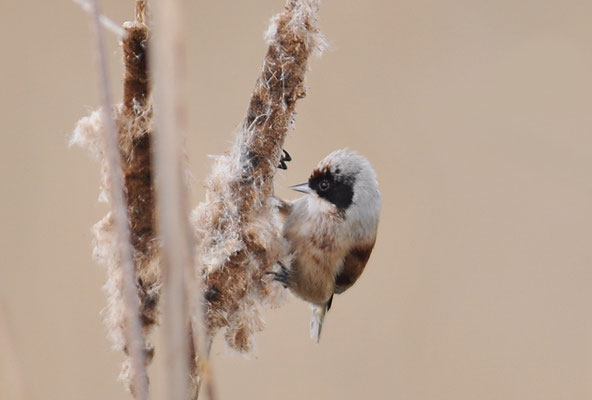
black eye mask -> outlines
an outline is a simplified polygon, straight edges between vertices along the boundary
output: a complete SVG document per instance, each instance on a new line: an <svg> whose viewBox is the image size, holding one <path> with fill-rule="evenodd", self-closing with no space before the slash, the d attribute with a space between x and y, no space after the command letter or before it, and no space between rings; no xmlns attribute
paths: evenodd
<svg viewBox="0 0 592 400"><path fill-rule="evenodd" d="M340 174L334 174L329 170L328 169L321 171L315 171L309 179L309 187L316 192L318 196L327 200L334 204L339 210L345 210L353 203L353 189L355 181L355 177L347 177Z"/></svg>

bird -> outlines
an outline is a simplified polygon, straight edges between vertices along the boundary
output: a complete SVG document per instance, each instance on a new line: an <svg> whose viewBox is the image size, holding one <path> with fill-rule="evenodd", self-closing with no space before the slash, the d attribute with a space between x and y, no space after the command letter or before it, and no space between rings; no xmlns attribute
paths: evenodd
<svg viewBox="0 0 592 400"><path fill-rule="evenodd" d="M290 254L292 260L288 267L278 262L280 270L271 272L274 280L279 282L297 296L310 304L313 311L310 334L319 343L325 314L331 307L334 294L341 294L351 287L361 275L369 259L375 244L382 201L375 172L367 159L353 151L343 149L332 152L319 162L306 183L292 186L293 190L306 194L294 201L280 200L279 210L285 218L282 234L289 244Z"/></svg>

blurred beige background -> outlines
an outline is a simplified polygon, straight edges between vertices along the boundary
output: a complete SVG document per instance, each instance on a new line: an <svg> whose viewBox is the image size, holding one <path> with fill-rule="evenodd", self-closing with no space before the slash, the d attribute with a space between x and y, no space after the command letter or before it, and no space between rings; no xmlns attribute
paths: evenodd
<svg viewBox="0 0 592 400"><path fill-rule="evenodd" d="M320 60L314 60L308 78L309 96L298 105L297 123L286 144L294 159L288 171L277 174L278 194L295 198L285 188L304 180L317 161L334 149L348 146L368 156L378 172L384 203L377 246L364 275L354 288L336 299L327 320L320 346L308 339L310 311L304 303L292 297L285 307L267 312L267 329L257 337L257 352L248 359L229 353L220 339L212 350L221 399L592 399L592 112L592 3L581 1L410 1L325 0L320 21L331 47ZM116 380L122 355L110 350L99 314L106 303L101 288L105 272L91 261L90 228L107 210L97 203L99 168L81 149L67 149L68 136L76 121L98 105L97 80L89 18L67 0L1 2L0 41L2 52L0 174L0 309L4 315L2 330L8 334L18 369L9 363L9 354L0 355L0 399L19 399L15 379L20 371L26 399L129 399ZM202 199L202 182L211 164L206 155L225 152L245 111L266 47L261 37L270 16L282 8L283 0L231 1L189 1L189 81L191 133L187 143L194 177L193 204ZM119 23L133 16L133 0L104 0L103 11ZM121 64L115 37L108 37L114 91L120 94ZM158 354L151 370L154 399L162 398L162 365Z"/></svg>

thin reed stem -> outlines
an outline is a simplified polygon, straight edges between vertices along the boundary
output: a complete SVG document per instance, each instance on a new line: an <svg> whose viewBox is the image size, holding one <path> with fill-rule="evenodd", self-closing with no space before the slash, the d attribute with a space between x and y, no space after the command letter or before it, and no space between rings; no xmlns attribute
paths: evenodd
<svg viewBox="0 0 592 400"><path fill-rule="evenodd" d="M131 238L123 186L123 180L118 142L117 130L112 109L112 99L100 17L99 0L93 0L93 11L100 78L100 87L104 127L104 152L111 184L110 199L116 235L118 257L122 271L122 289L125 308L125 323L124 329L128 352L130 356L132 365L132 392L137 400L148 400L148 380L144 361L143 340L139 315L139 301L136 291L134 265L132 251Z"/></svg>
<svg viewBox="0 0 592 400"><path fill-rule="evenodd" d="M104 28L111 32L120 37L124 37L126 33L124 29L113 21L107 17L103 15L99 15L99 19ZM93 13L93 6L86 0L72 0L77 4L86 12L92 15Z"/></svg>
<svg viewBox="0 0 592 400"><path fill-rule="evenodd" d="M207 379L205 383L211 400L213 395L213 384L211 380L211 370L207 363L208 345L208 336L205 330L201 282L201 276L195 273L193 262L193 248L195 238L189 226L185 167L184 140L187 129L184 87L185 41L182 2L177 0L165 2L161 0L154 3L154 43L151 61L153 67L155 107L158 111L156 117L155 154L158 222L162 243L162 257L164 269L164 302L163 325L166 349L167 379L168 398L181 400L197 396L196 390L189 386L190 367L195 363L192 355L197 356L197 369L209 372L200 374ZM189 349L190 342L196 345L196 349Z"/></svg>
<svg viewBox="0 0 592 400"><path fill-rule="evenodd" d="M146 23L146 9L147 5L145 0L136 0L136 5L135 18L138 23Z"/></svg>
<svg viewBox="0 0 592 400"><path fill-rule="evenodd" d="M0 394L9 395L11 400L26 400L26 392L24 387L17 349L15 347L15 341L9 326L4 304L0 303L0 354L3 354L0 358L0 389Z"/></svg>

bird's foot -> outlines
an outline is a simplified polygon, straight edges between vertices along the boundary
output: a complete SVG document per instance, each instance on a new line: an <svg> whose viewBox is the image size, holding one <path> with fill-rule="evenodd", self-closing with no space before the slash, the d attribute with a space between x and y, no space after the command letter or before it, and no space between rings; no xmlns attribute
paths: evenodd
<svg viewBox="0 0 592 400"><path fill-rule="evenodd" d="M286 163L291 161L292 159L288 152L285 150L283 150L283 154L280 158L280 162L278 166L279 169L287 170L287 166Z"/></svg>
<svg viewBox="0 0 592 400"><path fill-rule="evenodd" d="M274 271L270 271L266 273L269 275L272 275L274 281L281 283L284 288L287 288L290 275L290 269L286 268L284 264L278 261L277 263L280 267L280 270L278 272Z"/></svg>

